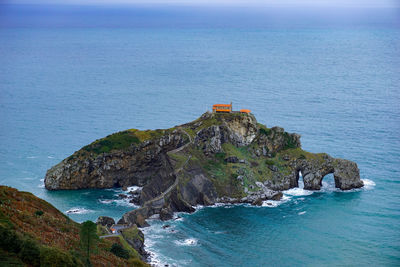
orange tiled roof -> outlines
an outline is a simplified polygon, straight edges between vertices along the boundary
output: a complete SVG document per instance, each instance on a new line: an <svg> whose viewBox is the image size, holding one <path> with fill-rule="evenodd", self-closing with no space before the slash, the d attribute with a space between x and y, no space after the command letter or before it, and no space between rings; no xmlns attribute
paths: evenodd
<svg viewBox="0 0 400 267"><path fill-rule="evenodd" d="M230 104L214 104L213 107L229 107L233 105Z"/></svg>

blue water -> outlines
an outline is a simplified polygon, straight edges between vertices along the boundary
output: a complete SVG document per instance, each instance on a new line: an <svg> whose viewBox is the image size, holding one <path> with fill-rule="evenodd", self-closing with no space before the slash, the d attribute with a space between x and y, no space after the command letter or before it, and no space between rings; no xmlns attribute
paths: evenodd
<svg viewBox="0 0 400 267"><path fill-rule="evenodd" d="M400 260L400 29L396 27L265 27L261 28L175 27L20 27L2 26L0 32L0 183L30 192L50 202L63 212L77 208L81 213L68 215L76 221L94 220L102 214L117 218L134 207L116 197L121 189L48 192L42 186L46 170L88 143L113 132L130 128L148 129L167 128L196 119L214 103L232 101L235 108L250 108L260 122L269 126L280 125L290 132L301 133L303 149L313 152L327 152L333 156L349 159L358 163L366 188L343 193L334 189L332 177L325 177L322 192L310 192L299 189L286 192L284 201L265 207L233 206L200 208L195 214L179 214L179 219L169 222L170 228L162 230L163 223L152 219L150 228L145 229L147 246L153 255L153 262L167 263L173 266L197 266L344 265L399 266Z"/></svg>

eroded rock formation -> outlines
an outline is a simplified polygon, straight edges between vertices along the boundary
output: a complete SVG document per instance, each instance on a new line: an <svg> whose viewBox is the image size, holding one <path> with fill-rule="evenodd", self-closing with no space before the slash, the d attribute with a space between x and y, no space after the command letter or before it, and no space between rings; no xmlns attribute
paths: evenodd
<svg viewBox="0 0 400 267"><path fill-rule="evenodd" d="M96 141L78 151L48 171L45 178L46 188L52 190L62 189L105 188L134 185L143 187L135 198L142 207L124 215L119 223L135 223L139 226L146 226L145 218L159 213L162 219L169 219L174 211L192 212L195 205L211 205L217 202L229 202L234 203L243 202L258 205L268 199L279 199L281 195L280 191L298 186L299 172L303 175L305 189L320 190L324 176L333 172L336 187L345 190L362 187L357 164L347 160L333 158L325 153L317 154L307 152L301 149L300 135L292 133L288 133L279 127L268 128L258 123L252 114L231 113L225 114L205 113L196 121L165 130L145 131L129 130L111 135Z"/></svg>

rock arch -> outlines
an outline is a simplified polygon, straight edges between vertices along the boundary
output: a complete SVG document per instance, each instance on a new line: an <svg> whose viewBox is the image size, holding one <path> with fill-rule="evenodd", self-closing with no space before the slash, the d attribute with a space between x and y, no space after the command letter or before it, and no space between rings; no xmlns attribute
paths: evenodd
<svg viewBox="0 0 400 267"><path fill-rule="evenodd" d="M298 165L295 169L295 180L294 184L298 187L298 182L300 177L299 172L303 173L302 174L304 185L304 189L311 190L320 190L322 185L322 181L325 176L329 174L333 174L336 188L340 188L342 190L347 190L355 188L359 188L363 186L363 182L360 178L359 171L357 164L351 161L342 159L336 159L326 155L323 161L319 160L301 160Z"/></svg>

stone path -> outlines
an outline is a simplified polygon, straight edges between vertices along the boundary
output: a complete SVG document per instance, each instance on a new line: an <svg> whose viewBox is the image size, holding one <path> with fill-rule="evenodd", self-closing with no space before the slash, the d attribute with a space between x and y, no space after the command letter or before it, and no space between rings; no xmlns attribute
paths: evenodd
<svg viewBox="0 0 400 267"><path fill-rule="evenodd" d="M174 174L176 175L176 178L173 184L158 196L150 200L149 200L142 205L142 207L147 206L151 206L152 204L153 203L158 201L165 197L165 195L169 193L178 185L179 179L178 173L183 170L183 169L191 158L191 155L189 155L185 162L181 167L176 170L175 170ZM166 153L176 153L182 150L188 146L189 145L193 143L191 136L184 130L180 128L178 128L182 131L188 136L189 140L189 142L182 146L176 149L172 150Z"/></svg>

